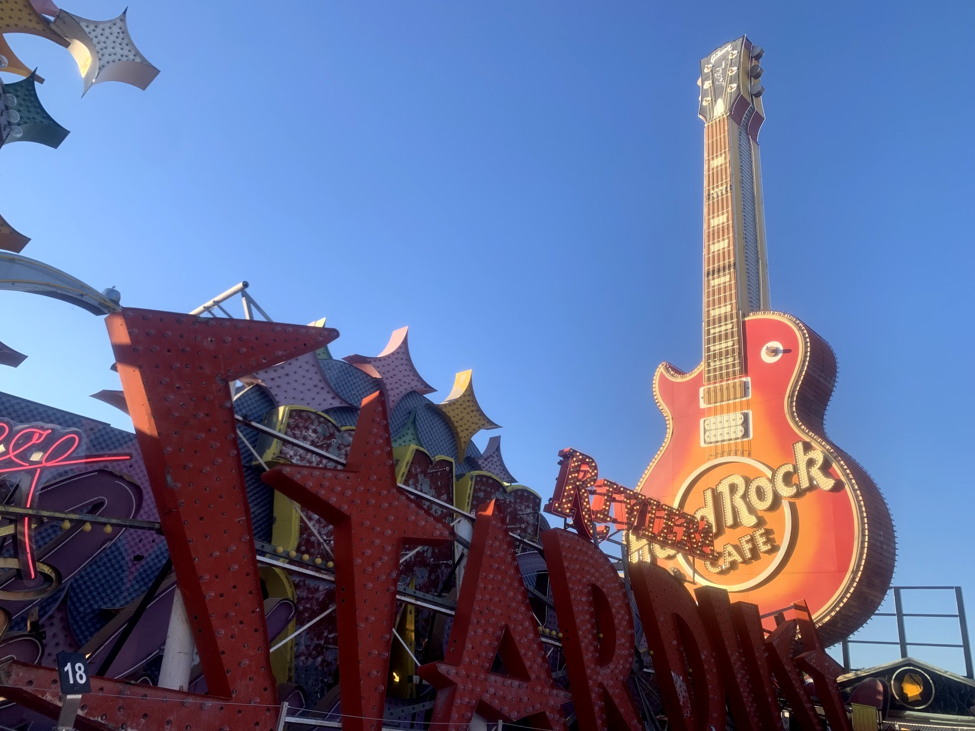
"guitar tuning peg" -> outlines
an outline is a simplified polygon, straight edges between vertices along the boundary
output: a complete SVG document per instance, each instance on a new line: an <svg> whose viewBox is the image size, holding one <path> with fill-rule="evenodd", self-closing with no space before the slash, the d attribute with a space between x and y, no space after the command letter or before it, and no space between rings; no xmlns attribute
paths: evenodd
<svg viewBox="0 0 975 731"><path fill-rule="evenodd" d="M754 79L760 78L764 72L763 68L757 65L750 67L749 76Z"/></svg>
<svg viewBox="0 0 975 731"><path fill-rule="evenodd" d="M759 46L753 46L750 52L750 57L756 61L762 58L765 52L763 48Z"/></svg>

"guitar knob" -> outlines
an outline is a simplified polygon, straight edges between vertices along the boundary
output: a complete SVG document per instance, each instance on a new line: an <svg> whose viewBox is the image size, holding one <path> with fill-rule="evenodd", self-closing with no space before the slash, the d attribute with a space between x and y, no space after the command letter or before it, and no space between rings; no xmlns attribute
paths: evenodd
<svg viewBox="0 0 975 731"><path fill-rule="evenodd" d="M784 349L781 343L777 341L771 341L764 346L761 353L762 360L767 363L773 363L780 359L784 353Z"/></svg>

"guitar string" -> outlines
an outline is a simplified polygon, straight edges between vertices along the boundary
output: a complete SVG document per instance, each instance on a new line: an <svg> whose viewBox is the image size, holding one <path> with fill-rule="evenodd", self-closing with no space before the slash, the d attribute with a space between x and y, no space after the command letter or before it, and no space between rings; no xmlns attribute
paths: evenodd
<svg viewBox="0 0 975 731"><path fill-rule="evenodd" d="M732 416L749 411L751 395L744 392L744 313L740 308L741 294L738 290L735 237L735 205L732 187L732 166L730 157L731 121L722 119L706 128L706 144L708 148L705 165L705 247L705 337L705 418L715 417L716 443L705 448L708 460L730 454L751 456L753 431L749 436L743 419L741 427L746 433L740 438L728 432L737 428ZM732 343L728 348L716 349L720 338L711 329L718 325L731 325ZM713 316L711 310L728 306L728 312ZM716 286L711 284L714 279L725 275L729 277ZM711 247L722 240L728 243L714 252ZM723 153L725 159L715 167L711 165ZM724 219L715 227L710 222L724 215ZM717 409L710 404L718 400Z"/></svg>
<svg viewBox="0 0 975 731"><path fill-rule="evenodd" d="M742 326L737 294L737 268L734 264L735 248L732 183L730 152L730 121L722 118L705 127L704 214L705 241L704 304L705 416L713 426L713 444L704 444L707 461L735 452L742 452L741 441L727 432L736 428L732 416L735 412L734 396L737 385L732 379L742 376ZM719 330L721 336L730 331L731 346L719 349L715 346L728 341L728 336L721 338L712 329L726 324L732 327ZM714 286L713 281L726 276L725 280ZM712 313L726 307L726 312ZM721 162L714 164L723 155ZM722 241L724 246L716 247Z"/></svg>

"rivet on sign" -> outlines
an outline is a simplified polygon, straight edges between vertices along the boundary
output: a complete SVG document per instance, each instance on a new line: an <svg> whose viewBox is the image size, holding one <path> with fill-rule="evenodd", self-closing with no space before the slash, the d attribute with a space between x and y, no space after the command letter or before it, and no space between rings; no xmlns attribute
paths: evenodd
<svg viewBox="0 0 975 731"><path fill-rule="evenodd" d="M92 527L90 523L86 522L82 527L83 532L90 532Z"/></svg>
<svg viewBox="0 0 975 731"><path fill-rule="evenodd" d="M103 528L103 532L107 534L113 533L112 532L112 527L110 524L106 524Z"/></svg>
<svg viewBox="0 0 975 731"><path fill-rule="evenodd" d="M279 546L275 547L275 552L278 554L282 554L284 551L283 547Z"/></svg>
<svg viewBox="0 0 975 731"><path fill-rule="evenodd" d="M334 568L334 562L332 561L328 561L325 567L331 569Z"/></svg>
<svg viewBox="0 0 975 731"><path fill-rule="evenodd" d="M321 558L320 557L316 557L314 560L314 564L317 565L321 565L323 562Z"/></svg>
<svg viewBox="0 0 975 731"><path fill-rule="evenodd" d="M296 551L293 550L288 552L288 556L292 558L296 557L297 555Z"/></svg>
<svg viewBox="0 0 975 731"><path fill-rule="evenodd" d="M64 520L61 525L62 530L68 530L70 527L70 521L66 520Z"/></svg>

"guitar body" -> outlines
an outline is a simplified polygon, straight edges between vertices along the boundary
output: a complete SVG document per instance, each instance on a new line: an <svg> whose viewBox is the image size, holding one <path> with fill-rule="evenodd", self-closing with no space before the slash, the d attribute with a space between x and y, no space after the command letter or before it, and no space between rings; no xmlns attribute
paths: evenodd
<svg viewBox="0 0 975 731"><path fill-rule="evenodd" d="M703 406L704 367L685 374L665 362L656 370L653 395L667 422L666 439L641 480L640 491L685 511L705 515L716 529L715 546L722 560L700 565L681 555L654 547L655 560L692 583L726 587L732 599L756 603L763 614L790 607L794 601L806 600L827 645L849 635L873 614L887 591L894 568L894 533L889 511L878 489L860 465L826 438L823 420L836 378L836 359L828 344L793 316L764 311L742 318L743 377L728 380L747 382L748 391L729 391L725 402Z"/></svg>

